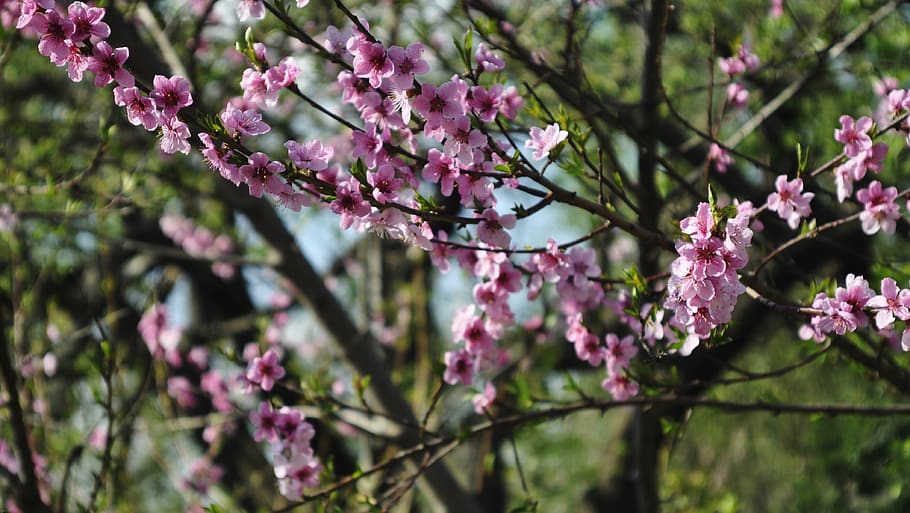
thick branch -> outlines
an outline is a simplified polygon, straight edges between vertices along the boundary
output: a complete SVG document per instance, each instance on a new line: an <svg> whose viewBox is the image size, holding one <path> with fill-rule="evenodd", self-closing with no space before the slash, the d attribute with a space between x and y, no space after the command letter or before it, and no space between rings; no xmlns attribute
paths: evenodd
<svg viewBox="0 0 910 513"><path fill-rule="evenodd" d="M662 89L661 68L661 58L669 9L668 0L654 0L647 18L647 33L648 41L644 56L641 99L641 140L639 146L639 159L638 202L642 207L639 213L639 224L647 230L656 231L658 217L660 212L659 197L655 183L655 173L658 160L657 151L657 128L659 124L659 109ZM656 272L657 252L653 246L643 245L640 255L640 267L645 274L652 274Z"/></svg>
<svg viewBox="0 0 910 513"><path fill-rule="evenodd" d="M0 325L0 373L3 383L8 395L8 406L10 413L11 425L24 479L18 491L18 498L19 506L25 511L39 513L50 511L47 505L42 502L39 491L32 450L29 439L28 430L19 396L17 381L17 375L12 363L10 352L11 346L6 336L6 321L7 313L4 306L0 306L0 315L3 321Z"/></svg>

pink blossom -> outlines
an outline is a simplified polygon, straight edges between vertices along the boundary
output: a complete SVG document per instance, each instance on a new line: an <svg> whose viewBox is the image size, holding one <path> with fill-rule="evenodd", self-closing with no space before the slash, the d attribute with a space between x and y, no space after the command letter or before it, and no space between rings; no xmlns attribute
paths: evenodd
<svg viewBox="0 0 910 513"><path fill-rule="evenodd" d="M121 86L130 87L134 85L134 77L122 67L129 55L129 50L125 47L120 47L114 50L106 41L102 41L93 47L93 55L88 58L87 70L96 73L95 85L99 87L103 87L115 81Z"/></svg>
<svg viewBox="0 0 910 513"><path fill-rule="evenodd" d="M523 105L524 101L522 97L518 94L518 90L513 86L509 86L503 90L500 100L500 113L509 120L514 120Z"/></svg>
<svg viewBox="0 0 910 513"><path fill-rule="evenodd" d="M868 188L860 189L856 194L856 198L864 207L864 211L859 214L862 227L864 233L871 235L881 230L889 234L894 233L897 221L900 217L899 207L894 202L898 194L897 188L892 186L884 189L879 181L872 181Z"/></svg>
<svg viewBox="0 0 910 513"><path fill-rule="evenodd" d="M262 114L253 109L241 110L236 108L229 103L220 114L220 118L224 124L224 126L230 136L236 138L243 136L254 135L261 135L270 132L270 126L262 121Z"/></svg>
<svg viewBox="0 0 910 513"><path fill-rule="evenodd" d="M216 410L223 413L231 413L235 407L230 399L228 385L224 378L216 371L209 371L202 374L200 384L200 389L210 395L212 403Z"/></svg>
<svg viewBox="0 0 910 513"><path fill-rule="evenodd" d="M709 162L713 162L716 170L720 173L725 173L728 167L734 163L734 160L727 150L715 143L712 143L709 148L708 158Z"/></svg>
<svg viewBox="0 0 910 513"><path fill-rule="evenodd" d="M748 71L756 71L760 65L760 60L758 56L752 52L749 44L742 43L739 48L737 54L740 59L743 63Z"/></svg>
<svg viewBox="0 0 910 513"><path fill-rule="evenodd" d="M277 428L279 415L273 409L272 405L267 401L262 401L257 410L250 413L250 420L256 429L254 433L254 440L258 442L265 440L271 442L278 441L278 430Z"/></svg>
<svg viewBox="0 0 910 513"><path fill-rule="evenodd" d="M486 43L482 42L478 44L474 57L479 66L479 70L492 72L504 70L505 66L505 61L499 56L490 50Z"/></svg>
<svg viewBox="0 0 910 513"><path fill-rule="evenodd" d="M801 219L809 216L811 212L810 202L815 193L802 193L803 183L801 178L796 178L788 182L786 175L779 175L774 182L777 192L769 194L767 201L769 209L777 212L779 216L787 221L791 229L796 229Z"/></svg>
<svg viewBox="0 0 910 513"><path fill-rule="evenodd" d="M876 326L879 330L886 329L892 327L895 319L905 321L910 320L910 290L904 289L899 289L895 280L891 278L884 278L881 282L881 294L875 296L868 300L865 306L877 310L875 318Z"/></svg>
<svg viewBox="0 0 910 513"><path fill-rule="evenodd" d="M40 54L50 58L55 65L62 66L69 57L70 53L69 41L75 31L75 24L67 18L62 17L59 13L51 9L34 15L31 20L31 25L40 36L38 47Z"/></svg>
<svg viewBox="0 0 910 513"><path fill-rule="evenodd" d="M887 109L892 118L896 117L909 108L910 108L910 95L907 90L894 88L896 89L890 91L887 95Z"/></svg>
<svg viewBox="0 0 910 513"><path fill-rule="evenodd" d="M769 18L776 19L782 16L784 8L783 0L771 0L771 4L769 10Z"/></svg>
<svg viewBox="0 0 910 513"><path fill-rule="evenodd" d="M296 452L288 459L276 457L275 468L275 474L279 481L279 491L285 497L291 500L298 500L302 498L304 488L313 488L319 486L319 474L324 468L310 452Z"/></svg>
<svg viewBox="0 0 910 513"><path fill-rule="evenodd" d="M214 463L207 457L203 457L193 460L188 467L188 475L183 479L183 487L199 494L207 494L210 487L220 481L224 473L224 469L220 466Z"/></svg>
<svg viewBox="0 0 910 513"><path fill-rule="evenodd" d="M735 76L744 72L746 68L742 60L735 56L727 58L722 58L718 60L718 66L721 72L727 74L731 77Z"/></svg>
<svg viewBox="0 0 910 513"><path fill-rule="evenodd" d="M349 49L354 56L353 67L353 72L356 76L368 79L370 84L374 88L379 88L384 78L392 76L395 70L395 65L389 58L385 49L380 43L375 43L363 40L353 47L349 44Z"/></svg>
<svg viewBox="0 0 910 513"><path fill-rule="evenodd" d="M871 138L868 133L872 128L874 123L872 119L868 117L863 117L856 121L851 117L843 114L840 118L841 128L834 131L835 140L845 144L844 153L849 157L854 157L858 155L860 151L870 148L872 144Z"/></svg>
<svg viewBox="0 0 910 513"><path fill-rule="evenodd" d="M494 84L488 89L481 86L475 86L471 88L468 100L468 105L481 121L486 122L492 122L500 111L502 99L503 88L501 84Z"/></svg>
<svg viewBox="0 0 910 513"><path fill-rule="evenodd" d="M395 167L390 164L383 164L376 172L370 171L367 172L367 182L373 187L372 194L378 203L384 204L396 201L398 197L398 192L401 188L403 184L402 180L396 177Z"/></svg>
<svg viewBox="0 0 910 513"><path fill-rule="evenodd" d="M511 236L504 230L513 228L516 222L516 216L512 214L501 216L492 208L488 208L479 216L483 219L478 223L477 232L478 239L492 247L503 248L508 248L511 241Z"/></svg>
<svg viewBox="0 0 910 513"><path fill-rule="evenodd" d="M680 221L680 228L683 233L689 235L693 240L700 239L706 239L712 236L712 232L715 225L715 221L709 204L702 202L697 208L696 215L685 218Z"/></svg>
<svg viewBox="0 0 910 513"><path fill-rule="evenodd" d="M604 390L612 395L615 400L620 401L625 401L638 394L639 390L639 384L626 375L621 373L610 373L606 379L602 381L601 385Z"/></svg>
<svg viewBox="0 0 910 513"><path fill-rule="evenodd" d="M416 42L410 44L406 49L399 46L391 46L388 51L388 57L394 65L394 73L390 76L390 81L393 87L398 90L410 89L413 85L415 75L424 74L429 71L429 66L426 61L422 58L424 47L422 43Z"/></svg>
<svg viewBox="0 0 910 513"><path fill-rule="evenodd" d="M79 82L83 79L84 73L88 68L89 58L83 54L81 49L76 45L69 42L70 54L66 62L67 63L68 77L74 82Z"/></svg>
<svg viewBox="0 0 910 513"><path fill-rule="evenodd" d="M329 160L334 156L334 148L330 146L325 146L318 140L309 141L301 144L291 139L283 144L288 149L288 157L297 169L308 169L312 171L319 171L327 169Z"/></svg>
<svg viewBox="0 0 910 513"><path fill-rule="evenodd" d="M508 305L508 292L500 287L496 281L487 281L489 282L479 283L474 286L473 293L475 303L485 312L489 319L498 322L511 322L514 317Z"/></svg>
<svg viewBox="0 0 910 513"><path fill-rule="evenodd" d="M472 402L475 412L480 415L489 410L495 400L496 394L496 390L492 383L493 382L487 382L484 388L483 392L473 395Z"/></svg>
<svg viewBox="0 0 910 513"><path fill-rule="evenodd" d="M240 173L244 181L248 184L250 196L261 197L263 192L267 192L271 194L276 194L283 191L286 184L279 177L281 172L285 171L284 164L278 161L269 161L269 157L264 153L260 152L256 152L248 157L248 164L244 165L239 168Z"/></svg>
<svg viewBox="0 0 910 513"><path fill-rule="evenodd" d="M269 89L264 75L256 70L249 68L244 70L241 80L240 85L243 92L243 98L257 105L269 108L274 107L277 103L279 92L277 89Z"/></svg>
<svg viewBox="0 0 910 513"><path fill-rule="evenodd" d="M239 21L243 22L249 19L262 19L265 17L266 11L264 3L260 0L239 0L236 9L237 16Z"/></svg>
<svg viewBox="0 0 910 513"><path fill-rule="evenodd" d="M90 6L80 1L75 1L67 7L68 17L74 24L74 32L70 38L73 43L81 42L91 37L106 38L110 35L110 27L105 23L101 21L105 14L104 8Z"/></svg>
<svg viewBox="0 0 910 513"><path fill-rule="evenodd" d="M168 317L167 306L156 302L150 309L146 311L140 319L138 326L138 331L153 357L158 360L171 359L174 353L179 360L179 352L177 352L177 346L182 335L182 330L178 327L171 325Z"/></svg>
<svg viewBox="0 0 910 513"><path fill-rule="evenodd" d="M54 0L21 0L18 12L15 10L16 6L16 2L8 2L3 6L4 10L9 9L5 14L13 14L14 17L16 13L19 15L15 28L22 29L30 25L35 15L39 14L39 8L43 10L54 10ZM5 16L3 22L3 27L7 26ZM35 29L39 32L44 31Z"/></svg>
<svg viewBox="0 0 910 513"><path fill-rule="evenodd" d="M17 458L13 453L6 441L0 439L0 465L14 475L18 475L20 470L20 465Z"/></svg>
<svg viewBox="0 0 910 513"><path fill-rule="evenodd" d="M438 88L432 83L423 84L420 94L414 98L412 104L414 111L421 115L426 121L426 126L425 130L430 131L440 128L445 120L454 118L465 114L464 95L460 90L459 84L451 81L443 84Z"/></svg>
<svg viewBox="0 0 910 513"><path fill-rule="evenodd" d="M558 123L553 123L544 130L534 126L530 130L530 139L525 142L525 147L535 150L532 155L535 160L541 160L548 156L550 151L567 138L568 132L560 129Z"/></svg>
<svg viewBox="0 0 910 513"><path fill-rule="evenodd" d="M726 92L727 101L734 106L739 107L746 107L749 96L749 91L740 83L734 82L727 85Z"/></svg>
<svg viewBox="0 0 910 513"><path fill-rule="evenodd" d="M286 57L280 61L277 65L272 66L263 74L267 91L277 91L290 86L295 83L300 71L293 57Z"/></svg>
<svg viewBox="0 0 910 513"><path fill-rule="evenodd" d="M395 129L400 129L404 127L404 121L400 114L398 114L392 100L381 95L375 91L369 91L363 97L361 103L361 117L364 121L373 122L380 130Z"/></svg>
<svg viewBox="0 0 910 513"><path fill-rule="evenodd" d="M472 383L474 368L474 359L466 350L463 349L452 352L447 352L443 355L446 368L443 379L447 384L454 385L460 382L461 383L468 386Z"/></svg>
<svg viewBox="0 0 910 513"><path fill-rule="evenodd" d="M263 391L271 391L276 381L281 379L285 374L285 370L280 364L278 354L272 349L268 349L262 357L255 357L248 367L245 374L246 379L255 384L259 384Z"/></svg>
<svg viewBox="0 0 910 513"><path fill-rule="evenodd" d="M543 280L552 283L559 281L563 275L568 273L567 269L569 264L567 256L559 247L555 240L548 238L546 246L546 252L534 253L524 267L530 272L539 274Z"/></svg>
<svg viewBox="0 0 910 513"><path fill-rule="evenodd" d="M596 367L602 363L607 354L605 348L601 345L599 337L593 334L586 332L583 336L577 337L574 343L574 348L577 356L580 360L588 362L591 366Z"/></svg>
<svg viewBox="0 0 910 513"><path fill-rule="evenodd" d="M191 409L198 403L191 383L185 376L173 376L168 378L167 383L167 393L176 401L180 408L187 409Z"/></svg>
<svg viewBox="0 0 910 513"><path fill-rule="evenodd" d="M422 171L422 177L426 180L433 183L440 182L440 191L443 196L450 196L453 191L456 178L459 176L459 170L454 164L452 157L444 154L437 149L433 148L428 151L428 160Z"/></svg>
<svg viewBox="0 0 910 513"><path fill-rule="evenodd" d="M178 75L173 76L169 78L161 75L155 75L153 82L153 89L149 95L155 102L156 106L160 108L165 117L174 117L181 108L191 105L193 101L190 91L190 84L188 80Z"/></svg>
<svg viewBox="0 0 910 513"><path fill-rule="evenodd" d="M356 219L366 217L371 211L371 207L369 203L364 200L359 190L361 184L353 177L349 180L340 182L336 187L336 198L331 204L332 211L341 216L340 223L342 230L348 229Z"/></svg>
<svg viewBox="0 0 910 513"><path fill-rule="evenodd" d="M843 164L836 169L834 173L842 172L847 173L845 179L860 181L866 175L867 171L879 172L881 168L888 151L888 146L884 143L877 143L859 151L855 156L850 158Z"/></svg>
<svg viewBox="0 0 910 513"><path fill-rule="evenodd" d="M132 87L116 86L113 91L115 104L125 108L128 120L132 124L136 126L141 125L147 130L154 130L158 125L158 121L153 100L148 97L143 95L137 87Z"/></svg>
<svg viewBox="0 0 910 513"><path fill-rule="evenodd" d="M613 333L610 333L605 336L606 348L606 364L611 373L618 373L629 366L631 358L635 356L638 352L638 348L634 344L633 337L629 335L621 339Z"/></svg>
<svg viewBox="0 0 910 513"><path fill-rule="evenodd" d="M482 154L476 151L485 147L487 143L487 137L480 130L471 128L470 119L466 116L459 116L445 123L445 128L447 135L443 150L445 154L457 158L462 165L468 165L472 164L476 161L482 160Z"/></svg>
<svg viewBox="0 0 910 513"><path fill-rule="evenodd" d="M213 170L217 170L222 176L237 185L243 180L238 167L229 160L233 153L229 146L225 143L216 146L210 135L204 132L197 135L203 145L202 153L208 163Z"/></svg>
<svg viewBox="0 0 910 513"><path fill-rule="evenodd" d="M363 131L356 131L352 134L352 138L354 145L351 155L355 158L362 158L364 163L368 168L372 168L387 160L387 155L384 150L383 140L377 131L374 123L368 122Z"/></svg>
<svg viewBox="0 0 910 513"><path fill-rule="evenodd" d="M184 154L188 154L191 148L187 139L192 135L186 123L185 123L175 116L173 117L159 119L159 126L162 132L160 147L163 152L169 154L179 152Z"/></svg>

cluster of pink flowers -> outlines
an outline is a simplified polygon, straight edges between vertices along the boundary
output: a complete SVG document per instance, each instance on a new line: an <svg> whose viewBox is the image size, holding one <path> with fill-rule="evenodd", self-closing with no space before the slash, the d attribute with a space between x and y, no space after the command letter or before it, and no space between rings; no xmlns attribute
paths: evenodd
<svg viewBox="0 0 910 513"><path fill-rule="evenodd" d="M634 338L631 334L620 339L616 334L610 333L606 334L602 345L600 337L592 333L582 324L582 316L579 312L568 316L567 321L566 339L573 344L577 357L595 367L605 364L607 373L607 377L602 381L602 388L618 400L625 400L636 395L639 390L638 383L629 375L628 368L632 358L637 354L639 349L634 343Z"/></svg>
<svg viewBox="0 0 910 513"><path fill-rule="evenodd" d="M182 483L182 487L185 489L201 495L206 495L210 487L221 479L224 473L224 469L219 465L213 463L209 457L205 456L196 459L191 462L188 467L188 471Z"/></svg>
<svg viewBox="0 0 910 513"><path fill-rule="evenodd" d="M85 70L95 73L95 85L101 88L114 83L114 103L125 108L127 118L133 125L142 126L148 131L161 129L160 149L166 153L189 153L190 128L178 117L179 110L193 104L189 82L181 76L166 77L156 74L149 94L145 95L137 85L133 76L124 66L129 56L129 49L125 47L114 48L105 40L110 34L110 27L102 21L105 13L104 8L90 6L80 1L74 2L67 7L65 15L58 12L53 0L23 1L16 27L25 33L38 35L38 51L59 67L67 66L69 78L75 82L82 81Z"/></svg>
<svg viewBox="0 0 910 513"><path fill-rule="evenodd" d="M873 129L874 123L870 117L862 117L858 121L847 115L843 115L840 118L841 128L834 131L835 140L844 144L844 154L848 159L834 170L838 200L842 202L853 194L853 185L855 181L863 180L868 170L877 173L881 170L883 162L889 147L883 143L873 143L869 132Z"/></svg>
<svg viewBox="0 0 910 513"><path fill-rule="evenodd" d="M728 75L731 80L726 89L726 98L727 102L736 107L745 107L749 97L749 92L742 83L731 81L737 76L747 72L754 72L760 67L760 60L758 56L751 52L751 48L748 44L742 43L739 48L736 55L726 58L722 58L718 60L718 66L720 71Z"/></svg>
<svg viewBox="0 0 910 513"><path fill-rule="evenodd" d="M182 334L182 328L171 323L166 305L155 303L141 317L138 326L138 330L154 359L165 362L172 368L178 368L185 362L197 370L203 372L199 388L211 401L216 410L227 414L234 410L234 405L229 396L230 389L227 381L220 371L209 369L209 352L203 347L193 347L185 355L180 351L179 344ZM168 393L182 408L191 408L197 404L197 390L187 377L179 375L168 377L167 387ZM207 430L206 439L214 440L218 434L218 429Z"/></svg>
<svg viewBox="0 0 910 513"><path fill-rule="evenodd" d="M881 294L876 294L863 277L848 274L844 287L837 287L832 298L823 292L819 292L813 300L812 307L823 312L819 315L813 316L809 324L802 327L799 332L802 338L822 342L831 334L842 335L853 332L870 324L870 316L874 316L875 329L882 335L897 343L897 320L905 324L900 337L900 347L905 351L910 351L910 327L906 324L910 317L910 290L899 288L896 281L890 277L881 280Z"/></svg>
<svg viewBox="0 0 910 513"><path fill-rule="evenodd" d="M675 312L670 324L685 332L685 340L679 353L687 355L703 340L709 338L713 329L730 321L737 299L745 290L736 273L748 263L746 248L751 245L752 231L749 227L750 219L753 209L751 204L743 203L738 206L736 216L726 220L725 225L718 223L709 204L700 202L696 215L682 220L680 226L683 233L689 237L689 241L678 242L676 247L679 257L673 261L664 307Z"/></svg>
<svg viewBox="0 0 910 513"><path fill-rule="evenodd" d="M181 216L162 216L159 221L162 232L191 256L212 260L212 270L215 275L225 279L230 279L235 273L235 267L229 263L217 261L221 258L231 255L235 249L232 239L226 234L216 235L207 228L196 226L191 219Z"/></svg>
<svg viewBox="0 0 910 513"><path fill-rule="evenodd" d="M582 329L580 323L581 313L602 306L605 300L603 286L594 279L602 274L593 249L576 246L567 251L560 249L554 240L549 239L545 251L532 254L522 265L523 272L514 266L505 251L491 251L484 246L477 249L451 248L439 251L444 245L438 243L431 256L441 261L455 255L463 268L482 281L474 287L474 303L461 308L453 321L452 330L455 343L464 346L444 354L446 369L443 379L448 383L470 385L495 371L509 361L509 355L496 344L507 328L515 324L515 319L507 301L510 295L522 291L522 272L530 276L526 286L528 298L533 300L539 296L545 282L554 284L561 300L560 305L570 324L574 323ZM607 359L607 348L597 349L598 336L583 337L570 330L569 339L575 342L579 357L597 366ZM474 397L475 405L491 401L495 390L485 386L484 392ZM610 364L608 376L621 374L625 367Z"/></svg>
<svg viewBox="0 0 910 513"><path fill-rule="evenodd" d="M315 434L313 426L305 420L304 415L298 410L283 406L276 411L268 401L262 401L257 410L250 413L250 420L255 428L254 441L266 441L270 443L275 476L279 481L279 488L282 495L292 500L301 500L304 489L319 486L319 475L323 468L312 448L311 442Z"/></svg>

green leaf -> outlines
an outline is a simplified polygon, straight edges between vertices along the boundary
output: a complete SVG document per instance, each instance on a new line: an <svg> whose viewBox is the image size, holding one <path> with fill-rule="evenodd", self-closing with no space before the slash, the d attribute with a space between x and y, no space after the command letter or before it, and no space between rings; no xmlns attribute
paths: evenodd
<svg viewBox="0 0 910 513"><path fill-rule="evenodd" d="M519 374L515 378L511 385L511 388L516 397L517 402L519 407L524 408L530 408L533 403L531 397L530 388L527 379L525 375Z"/></svg>
<svg viewBox="0 0 910 513"><path fill-rule="evenodd" d="M807 168L808 164L808 148L804 151L800 143L797 141L797 163L798 161L797 176L799 177L804 173Z"/></svg>
<svg viewBox="0 0 910 513"><path fill-rule="evenodd" d="M562 389L569 392L576 392L580 391L580 387L574 378L571 373L567 372L565 374L567 382Z"/></svg>
<svg viewBox="0 0 910 513"><path fill-rule="evenodd" d="M473 29L469 28L464 37L463 50L463 58L466 69L469 74L473 72Z"/></svg>
<svg viewBox="0 0 910 513"><path fill-rule="evenodd" d="M439 210L437 205L432 197L429 198L425 197L418 192L415 193L415 198L419 205L421 210L434 212Z"/></svg>
<svg viewBox="0 0 910 513"><path fill-rule="evenodd" d="M356 162L352 166L350 171L353 176L362 183L367 183L366 172L366 168L364 163L362 159L358 158Z"/></svg>

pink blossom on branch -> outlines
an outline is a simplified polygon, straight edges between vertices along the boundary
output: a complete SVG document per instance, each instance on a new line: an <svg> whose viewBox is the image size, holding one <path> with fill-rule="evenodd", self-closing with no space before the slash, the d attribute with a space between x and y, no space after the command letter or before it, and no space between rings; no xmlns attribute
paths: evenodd
<svg viewBox="0 0 910 513"><path fill-rule="evenodd" d="M129 87L119 86L114 88L114 103L125 108L128 121L135 126L141 125L147 130L154 130L158 125L154 101L150 98L143 95L139 88L135 87Z"/></svg>
<svg viewBox="0 0 910 513"><path fill-rule="evenodd" d="M844 153L849 157L855 157L861 151L871 147L872 142L868 132L872 129L874 123L872 119L868 117L862 117L858 121L847 115L842 115L839 120L841 124L841 128L835 130L835 140L844 144Z"/></svg>
<svg viewBox="0 0 910 513"><path fill-rule="evenodd" d="M255 152L248 159L248 164L244 165L239 168L240 174L244 181L248 184L250 196L261 197L264 191L271 194L277 194L283 191L286 184L283 180L279 178L279 174L285 170L284 165L278 161L269 161L269 156L261 152Z"/></svg>
<svg viewBox="0 0 910 513"><path fill-rule="evenodd" d="M881 294L875 296L868 300L865 306L875 310L875 318L876 328L880 330L893 327L893 323L897 319L904 321L910 320L910 290L899 288L895 280L891 278L884 278L881 282Z"/></svg>
<svg viewBox="0 0 910 513"><path fill-rule="evenodd" d="M811 213L810 201L815 196L812 192L803 193L803 183L801 178L796 178L788 182L786 175L779 175L775 181L776 192L769 194L767 201L769 209L777 212L782 219L786 220L791 229L797 228L801 219L808 217Z"/></svg>
<svg viewBox="0 0 910 513"><path fill-rule="evenodd" d="M181 108L191 105L193 101L190 91L190 84L188 80L178 75L173 76L168 78L161 75L155 75L153 82L153 89L149 96L154 99L157 107L161 109L164 117L174 117Z"/></svg>
<svg viewBox="0 0 910 513"><path fill-rule="evenodd" d="M477 235L479 240L493 247L502 248L508 248L511 242L511 236L504 230L514 228L517 219L514 214L509 214L500 216L494 209L490 208L483 211L481 215L482 220L478 223L477 230Z"/></svg>
<svg viewBox="0 0 910 513"><path fill-rule="evenodd" d="M878 181L872 181L868 187L857 191L855 199L864 205L864 210L860 214L861 225L864 233L871 235L881 230L885 233L890 234L895 232L897 221L900 217L899 206L895 204L898 194L897 188L892 186L883 189L882 184Z"/></svg>
<svg viewBox="0 0 910 513"><path fill-rule="evenodd" d="M114 50L105 40L95 45L93 49L93 54L88 58L87 65L87 70L94 72L96 76L95 81L95 85L99 87L103 87L113 82L117 82L120 86L131 87L135 84L133 76L123 68L123 64L127 59L129 55L129 50L125 47L120 47Z"/></svg>
<svg viewBox="0 0 910 513"><path fill-rule="evenodd" d="M735 161L728 151L716 143L712 143L709 148L708 157L709 162L713 163L715 168L718 172L724 174L727 170L728 166L732 165Z"/></svg>
<svg viewBox="0 0 910 513"><path fill-rule="evenodd" d="M269 349L261 357L257 356L248 365L245 375L246 379L251 383L260 385L263 391L271 391L277 381L285 376L285 370L280 364L278 355L273 349Z"/></svg>
<svg viewBox="0 0 910 513"><path fill-rule="evenodd" d="M525 147L535 150L532 155L535 160L541 160L547 157L551 150L567 138L568 132L560 129L558 123L553 123L543 130L538 127L532 127L530 130L530 139L525 142Z"/></svg>

